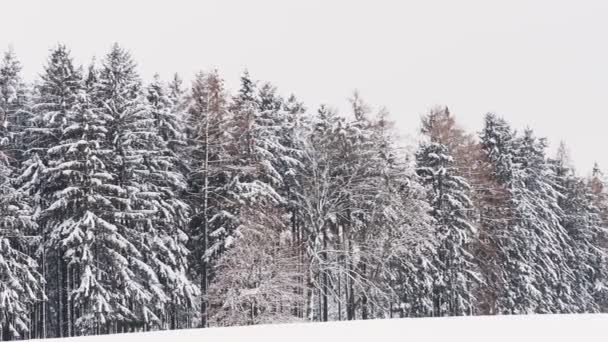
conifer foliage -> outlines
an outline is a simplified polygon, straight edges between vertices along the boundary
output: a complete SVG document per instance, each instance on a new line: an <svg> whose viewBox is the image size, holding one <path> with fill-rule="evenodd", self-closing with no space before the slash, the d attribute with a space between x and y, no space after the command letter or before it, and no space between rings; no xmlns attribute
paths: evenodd
<svg viewBox="0 0 608 342"><path fill-rule="evenodd" d="M518 131L497 114L487 114L479 134L466 133L446 107L436 107L423 117L418 144L404 147L386 109L368 106L357 91L348 100L352 108L345 116L326 104L310 110L293 94L285 97L269 82L258 82L245 70L235 92L228 91L218 70L199 72L188 85L176 74L167 83L158 74L145 81L129 51L116 44L97 63L94 59L85 69L76 64L68 47L60 44L52 49L39 77L28 84L20 77L21 65L11 49L0 59L0 341L184 328L293 322L493 314L608 312L608 195L600 168L596 165L590 178L578 176L563 143L555 156L548 156L548 142L529 129Z"/></svg>

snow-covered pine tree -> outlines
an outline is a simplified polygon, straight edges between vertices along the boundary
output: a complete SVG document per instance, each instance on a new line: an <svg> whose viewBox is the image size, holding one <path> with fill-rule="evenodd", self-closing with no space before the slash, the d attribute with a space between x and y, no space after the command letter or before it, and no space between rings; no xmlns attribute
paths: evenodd
<svg viewBox="0 0 608 342"><path fill-rule="evenodd" d="M187 166L185 161L183 160L185 148L187 144L183 117L183 113L178 109L181 105L180 95L171 95L158 75L155 73L152 83L147 86L146 93L150 114L156 130L160 136L162 143L159 147L163 149L162 154L171 167L184 172Z"/></svg>
<svg viewBox="0 0 608 342"><path fill-rule="evenodd" d="M487 113L484 119L484 127L480 134L481 145L487 157L492 163L495 176L501 183L507 183L512 179L513 164L513 160L515 152L515 134L505 120L493 113Z"/></svg>
<svg viewBox="0 0 608 342"><path fill-rule="evenodd" d="M157 274L164 291L171 299L166 303L160 301L157 305L157 313L166 327L174 329L188 326L199 290L188 278L188 258L189 252L186 246L188 237L185 233L190 215L190 208L186 201L182 198L186 191L187 185L185 177L182 172L184 168L180 153L186 144L183 129L176 113L171 111L173 107L166 90L159 77L155 76L153 82L147 87L146 96L148 103L148 117L153 120L153 134L146 137L147 151L143 158L145 167L142 171L142 182L146 183L145 194L142 194L146 202L146 207L153 209L156 213L146 218L144 232L145 240L141 246L144 258Z"/></svg>
<svg viewBox="0 0 608 342"><path fill-rule="evenodd" d="M184 99L186 92L183 86L183 81L177 73L175 73L172 78L168 85L168 93L167 95L171 101L173 105L181 110L184 104Z"/></svg>
<svg viewBox="0 0 608 342"><path fill-rule="evenodd" d="M297 201L301 193L301 173L304 166L302 163L305 143L310 133L311 124L310 117L307 113L303 104L292 94L283 103L283 120L278 132L279 143L284 149L284 153L280 156L279 161L278 171L283 181L283 188L279 193L288 201L287 205L292 215L292 233L294 238L300 235L298 225Z"/></svg>
<svg viewBox="0 0 608 342"><path fill-rule="evenodd" d="M306 112L306 108L292 93L283 103L284 119L283 123L279 128L278 136L280 145L285 149L279 160L278 171L283 181L283 186L279 189L279 193L286 201L286 209L289 215L292 243L292 253L298 259L297 267L299 274L297 281L298 285L295 291L303 298L305 283L303 265L303 261L305 257L305 249L303 220L299 205L301 200L303 183L302 174L305 167L303 163L306 140L310 132L310 117ZM299 300L294 308L294 315L300 318L304 317L305 312L304 303Z"/></svg>
<svg viewBox="0 0 608 342"><path fill-rule="evenodd" d="M78 98L66 114L60 142L48 150L49 158L49 165L43 173L64 187L56 190L42 212L41 218L48 230L47 250L56 252L59 259L57 273L49 274L49 282L53 289L60 309L56 314L61 324L56 332L57 336L70 336L102 332L113 313L112 301L116 290L110 282L104 281L109 271L107 263L117 255L126 254L122 247L127 245L122 236L116 233L116 227L111 223L114 207L110 204L112 175L107 172L104 162L109 152L105 149L105 122L94 110L88 95L82 89L77 88L72 90ZM77 80L77 75L63 75L72 77ZM71 63L69 57L65 56L67 62Z"/></svg>
<svg viewBox="0 0 608 342"><path fill-rule="evenodd" d="M530 129L526 129L517 142L518 148L515 153L512 192L512 199L516 214L514 225L519 227L527 245L524 255L528 257L528 266L532 267L534 278L533 282L525 285L531 291L529 298L533 300L537 298L533 305L535 312L545 313L566 312L576 312L577 308L572 290L573 271L567 261L575 254L572 243L559 219L563 213L557 202L562 195L556 181L556 176L545 155L546 143L545 139L536 138Z"/></svg>
<svg viewBox="0 0 608 342"><path fill-rule="evenodd" d="M265 173L269 174L267 182L272 185L283 198L288 195L286 191L286 177L290 177L301 164L302 133L297 131L301 128L304 110L293 97L290 104L286 106L283 99L277 93L276 87L267 82L258 89L257 97L259 116L258 120L260 139L258 144L262 150L261 154L266 155L268 160Z"/></svg>
<svg viewBox="0 0 608 342"><path fill-rule="evenodd" d="M42 237L37 253L42 269L43 276L48 280L45 290L49 295L49 303L43 303L41 310L43 315L42 330L52 336L63 336L67 315L66 307L68 299L65 274L66 263L62 256L65 250L52 241L52 236L57 234L57 222L62 220L62 214L52 214L46 211L50 204L56 201L57 193L68 186L62 174L48 169L56 166L63 157L53 150L62 142L63 131L67 126L67 119L77 102L81 79L80 70L74 67L67 48L61 44L52 50L32 101L30 112L31 120L26 126L24 134L24 159L21 175L18 180L23 190L27 192L34 210L39 229L36 233Z"/></svg>
<svg viewBox="0 0 608 342"><path fill-rule="evenodd" d="M278 127L274 126L279 121L280 100L267 89L266 104L258 97L256 84L251 79L246 70L241 77L241 85L237 94L233 97L230 109L232 116L233 129L231 133L232 140L229 146L235 172L232 177L236 195L251 203L258 201L269 201L278 204L285 201L276 191L282 186L283 180L277 170L279 159L284 150L276 134Z"/></svg>
<svg viewBox="0 0 608 342"><path fill-rule="evenodd" d="M402 317L407 316L429 316L432 312L432 257L436 249L436 241L433 234L433 218L428 214L430 210L424 189L419 183L413 166L398 149L393 123L389 119L389 113L382 108L373 119L371 128L373 145L371 157L376 173L367 178L376 190L370 209L368 229L369 237L366 246L376 265L370 279L375 285L367 290L372 303L370 313L371 318L387 318L397 314Z"/></svg>
<svg viewBox="0 0 608 342"><path fill-rule="evenodd" d="M510 231L509 226L512 219L511 196L508 188L512 170L513 149L515 134L505 120L492 113L487 113L484 118L484 126L479 135L479 142L472 146L470 151L474 159L470 180L474 187L473 200L475 205L479 238L473 249L473 253L478 261L482 283L475 291L478 300L477 305L479 314L497 314L506 308L498 302L504 299L507 287L506 261L509 256L506 252L509 242Z"/></svg>
<svg viewBox="0 0 608 342"><path fill-rule="evenodd" d="M602 172L597 163L595 163L592 172L591 176L587 179L586 183L592 196L592 203L597 210L600 218L602 226L605 230L608 225L608 195L606 192L606 182ZM596 288L595 296L597 304L598 302L600 312L608 312L608 295L606 295L606 284L603 288L601 285ZM604 237L604 238L596 242L604 253L608 253L608 237Z"/></svg>
<svg viewBox="0 0 608 342"><path fill-rule="evenodd" d="M188 114L188 95L186 90L183 86L183 82L179 75L175 73L172 79L167 85L167 96L170 102L170 111L172 114L175 126L179 128L181 142L178 143L179 140L171 144L171 150L178 156L180 163L180 170L186 176L189 172L189 165L190 157L188 154L188 133L190 129L188 126L189 115Z"/></svg>
<svg viewBox="0 0 608 342"><path fill-rule="evenodd" d="M513 224L517 213L512 201L512 188L514 168L513 164L516 152L515 134L506 121L491 112L485 115L484 126L480 134L481 147L488 162L491 166L491 177L499 184L504 186L508 197L502 201L499 208L491 207L492 215L485 215L486 225L491 228L491 239L493 256L492 263L487 267L493 271L486 275L485 281L489 284L497 284L493 302L488 311L503 314L511 314L533 312L532 303L533 299L529 293L534 276L526 256L529 247L525 240L525 235L521 226Z"/></svg>
<svg viewBox="0 0 608 342"><path fill-rule="evenodd" d="M497 289L501 284L502 276L499 268L496 264L497 260L496 233L507 224L508 214L507 210L509 197L505 187L498 182L495 176L492 163L488 159L479 142L471 139L465 142L465 155L459 154L460 165L467 165L459 169L465 171L464 175L472 189L470 196L473 203L473 211L470 217L477 230L477 238L470 244L471 250L479 270L480 280L473 289L473 294L476 299L476 314L482 315L495 314L497 309Z"/></svg>
<svg viewBox="0 0 608 342"><path fill-rule="evenodd" d="M573 244L574 254L569 256L568 262L573 271L574 278L571 282L572 295L574 302L574 312L599 312L607 297L608 292L608 267L606 250L602 243L606 241L608 236L602 221L600 209L596 205L596 200L590 185L576 175L571 163L565 144L561 142L559 146L556 158L552 161L556 176L556 180L563 195L558 199L563 215L560 222L567 232Z"/></svg>
<svg viewBox="0 0 608 342"><path fill-rule="evenodd" d="M153 326L159 326L163 323L159 313L163 311L170 298L163 285L160 271L166 272L160 259L171 256L164 255L155 259L151 259L155 252L175 239L163 240L166 236L155 224L157 219L161 220L168 215L166 204L159 202L161 197L151 180L164 167L155 157L159 154L160 138L155 130L151 113L147 109L135 63L128 52L115 44L104 58L94 90L94 103L98 114L106 123L105 144L101 147L109 152L103 162L107 171L112 176L106 187L109 191L108 202L112 207L109 223L113 230L114 239L121 242L110 246L120 248L109 254L104 266L108 268L103 281L112 286L111 299L107 306L112 314L105 317L111 324L104 325L102 331L124 331L138 329L149 329ZM156 240L150 237L153 231L162 237Z"/></svg>
<svg viewBox="0 0 608 342"><path fill-rule="evenodd" d="M95 58L93 58L89 64L86 69L86 75L84 75L84 88L89 99L92 100L96 93L96 89L98 81L98 75L99 71L98 71Z"/></svg>
<svg viewBox="0 0 608 342"><path fill-rule="evenodd" d="M230 209L233 204L228 201L229 195L226 191L226 185L230 177L231 171L227 166L231 158L227 152L230 139L229 121L230 117L223 81L216 70L209 73L198 73L193 82L190 93L187 98L187 149L190 162L187 178L189 195L187 199L193 210L189 225L190 242L191 242L193 273L199 279L201 290L199 327L207 327L209 322L207 294L210 280L213 276L213 264L224 249L228 233L237 228L237 219Z"/></svg>
<svg viewBox="0 0 608 342"><path fill-rule="evenodd" d="M576 310L575 300L571 290L573 275L567 261L573 255L572 244L560 221L562 213L557 201L562 195L558 190L555 173L547 161L545 154L546 141L536 138L530 130L526 130L522 137L517 137L505 120L489 113L485 119L485 126L481 136L482 147L492 165L496 178L505 188L508 193L507 207L502 213L503 219L497 221L494 236L496 255L495 265L500 271L500 286L497 297L497 312L515 314L529 313L572 312Z"/></svg>
<svg viewBox="0 0 608 342"><path fill-rule="evenodd" d="M27 87L21 78L21 65L12 49L8 49L4 54L0 64L0 139L7 139L4 143L4 151L12 166L18 166L22 156L22 138L20 134L27 123L26 107L27 105Z"/></svg>
<svg viewBox="0 0 608 342"><path fill-rule="evenodd" d="M423 132L429 140L422 143L416 155L417 165L417 172L421 179L422 184L428 189L428 198L432 209L430 214L436 219L437 249L436 263L437 271L433 292L434 310L434 315L438 316L455 315L470 315L474 313L475 303L472 290L477 279L477 267L470 252L470 244L476 237L476 230L471 221L472 202L469 196L470 192L470 187L465 179L457 174L454 158L446 145L458 143L451 140L450 126L442 125L448 117L441 112L433 111L423 120Z"/></svg>
<svg viewBox="0 0 608 342"><path fill-rule="evenodd" d="M590 178L588 179L588 183L594 196L594 202L596 207L600 210L600 214L603 224L603 226L608 227L608 195L605 177L598 164L594 163ZM608 243L606 243L606 248L608 248Z"/></svg>
<svg viewBox="0 0 608 342"><path fill-rule="evenodd" d="M29 204L26 194L16 189L12 180L15 170L10 164L4 150L8 143L8 139L0 139L0 339L4 341L15 339L44 336L37 333L33 327L37 322L31 320L32 309L41 301L46 299L44 294L43 287L44 280L39 272L38 264L28 253L38 241L36 236L28 235L36 231L36 223L32 218L33 211Z"/></svg>

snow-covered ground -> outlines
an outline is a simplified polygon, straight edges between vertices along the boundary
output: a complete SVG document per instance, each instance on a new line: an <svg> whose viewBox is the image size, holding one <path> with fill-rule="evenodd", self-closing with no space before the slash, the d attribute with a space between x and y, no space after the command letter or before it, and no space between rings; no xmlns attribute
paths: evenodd
<svg viewBox="0 0 608 342"><path fill-rule="evenodd" d="M369 341L373 342L394 341L464 341L471 342L482 341L486 342L557 341L579 342L608 341L608 314L598 314L596 315L547 315L451 318L378 320L349 322L292 324L223 328L198 329L85 337L79 337L68 339L75 342L80 341L92 342L97 341L130 342L168 341L172 342L209 341L217 342L232 341L260 341L269 342L276 341L287 342L306 341L310 342L323 341Z"/></svg>

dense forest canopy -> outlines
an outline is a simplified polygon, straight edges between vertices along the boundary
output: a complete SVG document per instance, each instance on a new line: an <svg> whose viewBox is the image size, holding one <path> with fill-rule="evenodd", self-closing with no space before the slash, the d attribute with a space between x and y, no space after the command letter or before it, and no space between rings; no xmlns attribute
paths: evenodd
<svg viewBox="0 0 608 342"><path fill-rule="evenodd" d="M555 155L546 155L547 141L530 130L516 131L502 116L488 112L478 132L463 131L447 107L436 107L421 118L421 139L413 153L403 150L387 109L373 111L356 91L350 99L351 113L338 113L326 105L310 110L293 95L283 97L274 85L254 80L245 70L237 92L228 92L218 70L197 73L190 85L178 77L144 83L136 71L138 65L128 51L115 44L102 60L84 67L76 65L65 45L53 47L39 78L28 84L21 77L21 65L12 49L3 55L0 64L0 340L55 337L199 327L381 318L505 314L608 312L608 202L603 175L597 164L589 178L576 175L563 142Z"/></svg>

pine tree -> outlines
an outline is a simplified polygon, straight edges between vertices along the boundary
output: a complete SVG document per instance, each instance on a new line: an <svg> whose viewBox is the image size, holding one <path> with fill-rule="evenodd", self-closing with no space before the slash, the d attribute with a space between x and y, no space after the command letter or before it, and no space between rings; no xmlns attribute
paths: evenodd
<svg viewBox="0 0 608 342"><path fill-rule="evenodd" d="M456 174L453 157L449 153L447 147L431 136L431 142L422 144L416 156L418 167L417 171L423 185L428 188L429 203L432 209L431 214L435 218L437 226L437 238L438 242L436 262L437 272L434 289L434 314L438 316L451 315L469 315L473 313L475 300L472 296L473 285L476 280L476 268L469 250L469 244L475 237L476 231L469 218L472 204L468 194L470 188L466 180Z"/></svg>
<svg viewBox="0 0 608 342"><path fill-rule="evenodd" d="M105 144L105 122L94 110L86 93L80 90L78 102L68 114L60 143L49 150L54 159L45 172L54 175L55 181L61 181L65 186L54 193L53 199L41 214L49 228L48 250L58 250L63 276L57 290L62 289L66 293L60 296L63 309L56 315L61 315L67 326L58 332L59 336L72 336L78 334L99 333L113 311L113 286L104 280L111 270L106 263L117 255L129 253L136 251L117 232L116 226L112 224L111 185L112 175L107 172L104 161L109 153L102 148Z"/></svg>
<svg viewBox="0 0 608 342"><path fill-rule="evenodd" d="M372 280L375 286L367 290L372 303L372 309L378 306L377 313L372 317L385 318L398 314L402 317L409 316L427 316L432 314L432 286L433 268L431 260L436 251L436 240L434 236L433 218L428 214L430 210L424 189L415 173L415 169L397 148L393 124L389 119L389 113L384 109L380 109L372 123L372 151L373 169L377 172L368 178L375 193L370 212L368 247L373 258L373 263L377 263ZM381 291L373 291L376 287Z"/></svg>
<svg viewBox="0 0 608 342"><path fill-rule="evenodd" d="M482 145L486 154L493 165L498 181L505 185L509 194L507 216L495 234L499 251L497 266L501 269L501 287L498 302L498 311L504 313L561 312L572 312L576 310L575 299L572 295L572 270L568 265L567 261L573 254L570 240L559 219L562 213L557 200L562 196L556 184L556 177L545 156L546 142L542 139L537 139L530 130L526 130L521 138L516 136L504 121L489 113L482 135Z"/></svg>
<svg viewBox="0 0 608 342"><path fill-rule="evenodd" d="M0 65L0 139L6 140L4 148L5 153L10 160L12 166L17 166L22 156L22 138L20 134L27 122L26 108L28 99L27 96L27 88L21 78L21 65L12 49L9 49L4 55Z"/></svg>
<svg viewBox="0 0 608 342"><path fill-rule="evenodd" d="M515 133L511 129L506 121L492 113L488 113L485 117L483 130L480 134L481 145L487 156L494 166L493 168L497 179L502 183L508 183L512 177L515 138L514 137Z"/></svg>
<svg viewBox="0 0 608 342"><path fill-rule="evenodd" d="M433 110L422 119L422 132L428 140L422 144L417 154L418 172L422 182L428 189L429 202L432 208L431 215L435 218L437 227L436 233L438 242L436 263L438 273L434 293L434 314L439 316L448 315L469 315L474 312L476 299L472 296L474 287L478 285L478 266L471 254L472 247L479 236L473 220L473 203L471 199L472 192L468 179L463 177L469 174L469 167L461 159L466 159L467 138L457 125L454 118L446 107L440 107Z"/></svg>
<svg viewBox="0 0 608 342"><path fill-rule="evenodd" d="M194 274L199 278L202 295L200 299L200 327L208 327L209 318L207 294L210 280L213 276L211 267L230 240L226 240L229 233L236 229L236 216L230 211L229 194L225 191L227 182L230 178L230 169L225 166L229 163L228 145L230 136L228 124L230 119L223 82L216 70L209 74L199 73L193 82L187 109L188 117L187 124L188 154L191 158L187 180L188 184L189 202L193 210L189 225L193 255Z"/></svg>
<svg viewBox="0 0 608 342"><path fill-rule="evenodd" d="M591 204L597 209L601 224L604 229L603 238L595 242L599 247L601 252L608 253L608 240L605 229L608 225L608 197L605 190L606 189L603 174L596 162L593 168L591 177L587 181L588 189L591 195ZM594 296L599 307L600 312L608 312L608 297L606 294L606 285L602 285L601 281L596 283Z"/></svg>
<svg viewBox="0 0 608 342"><path fill-rule="evenodd" d="M546 140L535 138L532 131L528 129L518 141L518 149L514 161L517 166L514 176L515 181L513 185L513 204L517 211L517 217L514 224L526 230L523 235L527 240L528 247L527 256L532 258L529 265L533 267L534 282L526 285L538 291L529 297L538 297L538 302L533 304L536 312L576 312L576 304L571 291L573 275L572 269L568 266L567 260L573 256L572 243L559 220L562 211L558 204L558 200L562 195L556 185L555 173L550 166L545 155Z"/></svg>
<svg viewBox="0 0 608 342"><path fill-rule="evenodd" d="M24 193L15 188L11 178L14 172L4 151L6 145L4 141L0 145L0 337L3 341L30 337L32 332L30 328L34 322L30 318L30 311L40 300L46 300L43 290L44 280L38 270L38 265L28 252L37 241L36 236L28 236L29 233L36 230L36 223L32 218L33 212Z"/></svg>
<svg viewBox="0 0 608 342"><path fill-rule="evenodd" d="M283 102L282 107L284 118L277 133L279 144L284 147L284 151L278 161L277 171L283 180L283 185L278 192L286 200L285 207L289 215L289 225L291 229L291 237L292 253L297 259L297 271L299 275L296 280L298 285L295 290L300 297L304 298L304 274L303 261L305 254L304 248L305 244L304 226L300 204L303 193L303 180L302 175L305 168L304 161L304 154L307 138L310 133L310 119L303 104L292 94ZM293 310L294 317L304 318L304 305L303 301L297 301Z"/></svg>
<svg viewBox="0 0 608 342"><path fill-rule="evenodd" d="M236 173L232 175L234 182L232 186L237 187L235 195L244 197L254 202L258 200L264 201L268 200L277 203L285 201L276 191L281 186L283 181L277 170L277 160L283 151L283 147L278 141L275 124L278 119L275 116L280 108L280 104L267 104L268 108L263 107L256 92L256 86L246 70L241 77L241 85L237 94L232 98L231 111L234 128L231 134L232 140L229 146ZM270 101L280 101L274 99Z"/></svg>
<svg viewBox="0 0 608 342"><path fill-rule="evenodd" d="M158 136L155 131L150 113L146 108L141 91L141 82L135 70L136 66L129 53L115 44L105 58L99 71L98 81L94 88L94 97L95 111L105 122L105 139L102 149L109 152L102 161L110 177L107 185L109 210L108 226L112 231L110 238L116 242L105 247L108 251L104 264L107 272L101 280L105 286L125 289L122 293L108 292L111 296L110 300L97 315L102 317L95 319L114 323L113 329L123 330L139 328L148 329L152 326L163 324L157 312L162 310L169 299L157 272L159 265L149 258L149 254L157 248L156 241L147 238L150 231L156 229L152 224L159 212L166 214L158 202L158 194L151 189L150 175L154 176L154 168L159 167L154 159L158 146Z"/></svg>
<svg viewBox="0 0 608 342"><path fill-rule="evenodd" d="M154 124L153 134L148 137L147 151L148 155L144 156L145 174L142 181L146 183L145 199L148 207L155 211L155 215L146 221L144 231L147 240L141 246L145 258L156 273L165 293L170 294L170 301L157 303L158 315L168 314L171 330L180 327L180 317L190 318L179 311L183 309L187 312L194 307L194 302L199 290L187 277L189 252L186 246L188 238L185 232L190 214L190 206L181 198L187 187L186 180L182 172L184 168L180 159L180 149L185 147L185 135L176 114L171 111L172 105L159 78L155 77L154 82L147 87L148 113Z"/></svg>
<svg viewBox="0 0 608 342"><path fill-rule="evenodd" d="M44 332L48 327L53 336L63 336L67 315L66 306L69 299L66 291L67 281L65 274L66 263L62 256L65 251L64 246L58 245L54 238L62 233L58 227L63 219L62 213L52 212L51 205L56 202L60 192L69 187L62 171L54 168L63 161L59 146L62 141L64 130L68 128L68 119L78 100L81 77L80 70L73 66L68 49L63 45L58 45L51 53L37 89L31 108L31 122L25 130L25 159L19 179L23 189L29 193L39 230L34 233L42 237L37 253L43 272L48 284L45 290L49 295L49 302L44 304L41 309L45 318L42 323Z"/></svg>
<svg viewBox="0 0 608 342"><path fill-rule="evenodd" d="M168 84L168 96L174 106L179 106L183 105L185 93L185 89L183 87L183 81L176 72L171 80Z"/></svg>
<svg viewBox="0 0 608 342"><path fill-rule="evenodd" d="M495 302L489 310L499 313L519 313L532 312L532 297L529 293L534 276L525 255L529 248L525 241L521 226L512 224L517 213L512 202L513 161L516 151L515 134L505 120L489 112L485 117L484 127L480 135L481 145L484 155L491 166L493 177L498 184L504 185L508 196L501 205L497 213L492 213L492 221L486 224L491 225L491 240L494 256L492 264L486 267L492 270L485 280L490 284L489 280L493 280L497 285L495 297Z"/></svg>
<svg viewBox="0 0 608 342"><path fill-rule="evenodd" d="M573 312L598 312L605 303L606 294L607 256L602 243L607 237L607 232L603 225L600 211L595 202L595 197L589 184L575 175L564 143L561 141L556 158L552 161L556 176L556 180L563 195L558 201L563 214L560 222L567 232L573 244L573 253L568 261L569 265L573 270L574 279L571 279L574 304Z"/></svg>

